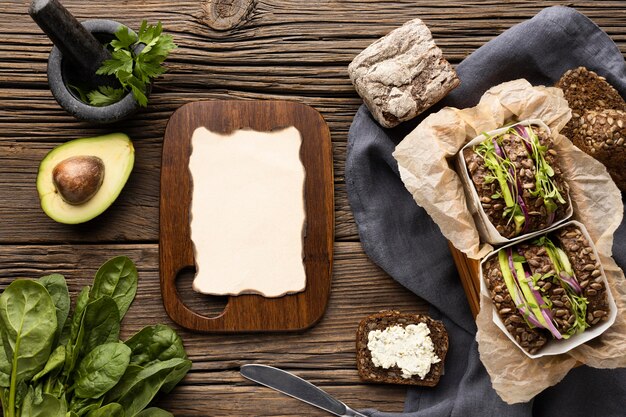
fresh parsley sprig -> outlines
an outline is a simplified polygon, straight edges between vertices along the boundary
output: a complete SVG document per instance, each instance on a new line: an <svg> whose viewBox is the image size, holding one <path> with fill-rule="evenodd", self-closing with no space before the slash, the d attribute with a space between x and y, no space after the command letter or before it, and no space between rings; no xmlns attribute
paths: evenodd
<svg viewBox="0 0 626 417"><path fill-rule="evenodd" d="M162 23L160 22L156 25L149 25L144 19L137 35L131 32L127 26L121 26L115 34L115 38L108 44L112 51L112 57L104 62L97 71L97 75L112 75L116 77L122 88L103 86L86 94L90 105L97 106L104 106L112 104L120 100L126 93L131 92L141 107L146 107L148 102L146 94L147 88L151 81L167 71L162 64L171 51L177 47L171 35L162 33Z"/></svg>

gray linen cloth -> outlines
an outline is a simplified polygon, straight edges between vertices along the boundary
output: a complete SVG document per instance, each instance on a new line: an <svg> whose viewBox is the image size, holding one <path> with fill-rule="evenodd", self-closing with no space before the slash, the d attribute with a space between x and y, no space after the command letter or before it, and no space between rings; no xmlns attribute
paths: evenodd
<svg viewBox="0 0 626 417"><path fill-rule="evenodd" d="M479 359L476 343L474 339L476 328L445 239L424 210L416 205L400 179L396 162L391 155L397 143L416 126L419 120L411 121L393 129L382 129L371 116L366 107L362 106L356 115L350 130L345 174L349 198L364 249L370 258L396 280L432 305L431 314L443 320L450 334L450 348L445 367L445 374L436 388L409 388L404 413L387 413L366 409L371 416L439 417L446 416L567 416L626 416L626 369L602 370L583 367L572 370L561 383L546 390L529 403L511 406L504 403L491 387L489 377ZM483 93L490 87L512 79L525 78L534 84L553 85L566 70L583 65L605 76L622 96L626 96L626 69L623 56L606 34L587 18L573 9L564 7L552 7L543 10L533 18L513 27L474 52L456 67L462 84L431 112L445 105L462 108L475 105ZM626 265L626 226L623 222L615 235L614 257L623 269Z"/></svg>

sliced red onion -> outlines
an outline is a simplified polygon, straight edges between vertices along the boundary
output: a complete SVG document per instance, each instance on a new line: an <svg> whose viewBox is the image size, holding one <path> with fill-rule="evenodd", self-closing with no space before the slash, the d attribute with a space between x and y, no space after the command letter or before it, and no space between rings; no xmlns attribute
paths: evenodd
<svg viewBox="0 0 626 417"><path fill-rule="evenodd" d="M523 234L527 232L529 225L529 213L528 209L523 200L522 193L523 188L520 179L515 174L512 167L510 167L509 172L512 177L516 179L517 189L517 197L516 195L517 202L521 209L523 213L525 219L523 228L520 234ZM512 195L514 190L511 190Z"/></svg>
<svg viewBox="0 0 626 417"><path fill-rule="evenodd" d="M550 213L549 212L548 220L547 218L548 226L550 226L554 223L556 212L554 211Z"/></svg>
<svg viewBox="0 0 626 417"><path fill-rule="evenodd" d="M523 138L522 142L523 142L526 148L527 152L531 155L532 155L532 147L530 141L530 137L527 130L525 126L519 125L517 125L513 127L519 135Z"/></svg>
<svg viewBox="0 0 626 417"><path fill-rule="evenodd" d="M499 144L497 142L495 138L492 138L492 142L494 145L495 151L497 155L501 158L505 159L505 156L503 151Z"/></svg>
<svg viewBox="0 0 626 417"><path fill-rule="evenodd" d="M582 288L578 283L575 277L571 276L565 271L561 271L559 275L562 281L563 281L569 285L577 294L581 294L582 292Z"/></svg>
<svg viewBox="0 0 626 417"><path fill-rule="evenodd" d="M521 234L523 234L527 232L529 225L529 213L527 207L524 202L522 197L518 194L517 198L519 206L520 206L524 216L524 226L521 232Z"/></svg>
<svg viewBox="0 0 626 417"><path fill-rule="evenodd" d="M553 318L550 309L546 307L540 307L546 303L539 291L534 289L534 285L531 274L527 271L525 271L528 284L532 294L533 294L541 312L548 325L548 329L556 339L561 339L562 335L560 333L556 328L553 323Z"/></svg>
<svg viewBox="0 0 626 417"><path fill-rule="evenodd" d="M536 319L534 315L531 311L527 311L525 307L520 307L519 310L520 312L528 321L529 322L536 327L541 328L545 328L545 326Z"/></svg>

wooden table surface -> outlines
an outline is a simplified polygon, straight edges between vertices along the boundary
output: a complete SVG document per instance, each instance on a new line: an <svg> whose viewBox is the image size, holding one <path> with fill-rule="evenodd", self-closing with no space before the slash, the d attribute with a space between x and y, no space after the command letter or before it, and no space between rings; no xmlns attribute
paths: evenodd
<svg viewBox="0 0 626 417"><path fill-rule="evenodd" d="M150 323L171 323L162 306L159 288L158 253L158 205L161 145L166 122L175 109L190 101L213 99L283 99L300 101L319 109L331 129L334 153L336 222L335 255L332 295L326 315L315 328L299 334L229 335L194 334L178 328L194 366L182 384L158 403L178 416L324 416L324 412L243 380L237 370L244 363L267 363L298 373L356 408L374 407L386 411L402 411L405 388L360 384L355 367L354 333L359 319L380 309L393 308L409 312L426 312L425 302L403 288L368 260L361 246L347 200L344 177L347 131L360 102L347 76L347 66L354 56L376 39L410 19L420 17L430 27L439 46L454 64L512 25L533 16L543 7L564 2L519 0L460 1L246 0L67 0L62 2L80 19L111 18L136 29L144 18L151 22L161 21L179 46L167 61L170 71L155 84L149 107L128 121L101 129L75 120L58 107L47 86L46 63L51 44L27 14L28 0L1 0L0 15L0 286L18 277L35 278L54 271L66 275L73 295L91 280L98 266L113 255L128 255L137 263L140 276L139 293L123 325L124 337ZM119 130L132 136L136 150L136 164L130 180L115 204L96 220L77 226L58 225L40 210L35 183L39 162L52 147L71 139L102 134ZM596 21L626 54L626 12L623 1L567 1Z"/></svg>

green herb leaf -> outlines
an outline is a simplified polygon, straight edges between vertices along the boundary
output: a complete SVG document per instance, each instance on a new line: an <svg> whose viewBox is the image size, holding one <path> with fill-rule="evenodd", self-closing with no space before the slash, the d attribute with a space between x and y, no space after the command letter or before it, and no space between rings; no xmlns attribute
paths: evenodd
<svg viewBox="0 0 626 417"><path fill-rule="evenodd" d="M129 49L131 45L137 42L137 35L131 32L129 28L125 26L120 26L120 28L116 31L115 35L117 39L111 40L110 44L114 49L115 52L121 49Z"/></svg>
<svg viewBox="0 0 626 417"><path fill-rule="evenodd" d="M123 318L134 299L137 289L138 276L136 268L133 262L127 257L123 256L119 256L111 259L101 266L98 270L95 276L93 286L90 295L94 300L104 296L110 296L118 307L120 320Z"/></svg>
<svg viewBox="0 0 626 417"><path fill-rule="evenodd" d="M128 346L120 342L98 345L84 357L77 370L77 375L75 385L75 395L82 398L91 398L96 399L100 397L116 385L127 369L130 360L131 350Z"/></svg>
<svg viewBox="0 0 626 417"><path fill-rule="evenodd" d="M96 72L96 74L101 75L115 75L121 71L132 72L133 66L133 57L131 51L126 49L123 49L112 52L112 58L104 61L102 65Z"/></svg>
<svg viewBox="0 0 626 417"><path fill-rule="evenodd" d="M115 403L111 403L95 410L90 411L85 417L125 417L124 408L119 404Z"/></svg>
<svg viewBox="0 0 626 417"><path fill-rule="evenodd" d="M87 96L88 92L84 89L78 86L69 84L67 86L79 96L81 101L82 101L88 104L89 100Z"/></svg>
<svg viewBox="0 0 626 417"><path fill-rule="evenodd" d="M91 105L99 107L106 106L113 104L121 100L121 98L125 95L125 91L121 88L115 88L108 86L101 86L96 90L91 91L87 94L88 100Z"/></svg>
<svg viewBox="0 0 626 417"><path fill-rule="evenodd" d="M130 29L124 26L120 27L115 34L115 39L110 42L112 53L111 59L106 60L97 71L98 75L114 75L123 87L119 89L106 86L102 86L88 93L78 88L73 88L82 100L94 106L104 106L112 104L120 100L126 92L131 92L141 107L147 106L148 100L146 95L147 87L153 80L166 72L162 64L165 59L176 46L171 35L162 34L163 29L161 21L154 25L149 25L144 19L137 35L132 34ZM137 47L141 45L141 50Z"/></svg>
<svg viewBox="0 0 626 417"><path fill-rule="evenodd" d="M52 274L40 278L39 281L46 289L50 295L55 305L57 320L57 337L61 334L66 320L69 314L70 308L70 298L66 281L63 275L59 274Z"/></svg>
<svg viewBox="0 0 626 417"><path fill-rule="evenodd" d="M10 412L18 407L21 401L18 400L20 388L44 367L50 355L57 328L57 321L55 307L51 297L43 285L35 281L22 279L13 281L0 296L0 336L3 340L3 345L7 359L11 366L11 377L9 391L8 406L10 410L9 416L16 415Z"/></svg>
<svg viewBox="0 0 626 417"><path fill-rule="evenodd" d="M54 350L48 359L47 362L42 370L32 378L32 381L35 382L54 371L59 370L64 365L66 357L66 353L65 346L61 345Z"/></svg>
<svg viewBox="0 0 626 417"><path fill-rule="evenodd" d="M168 412L159 408L154 407L143 410L134 417L175 417L170 413Z"/></svg>
<svg viewBox="0 0 626 417"><path fill-rule="evenodd" d="M131 362L132 365L147 366L159 361L164 361L175 358L187 359L181 338L173 329L166 325L162 324L147 326L124 343L132 349Z"/></svg>

